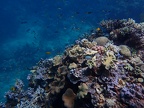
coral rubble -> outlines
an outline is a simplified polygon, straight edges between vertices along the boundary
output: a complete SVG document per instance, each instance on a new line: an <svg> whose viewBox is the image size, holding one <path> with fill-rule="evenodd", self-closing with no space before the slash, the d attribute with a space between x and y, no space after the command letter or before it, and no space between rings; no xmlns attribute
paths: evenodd
<svg viewBox="0 0 144 108"><path fill-rule="evenodd" d="M14 107L19 108L61 108L65 107L70 108L144 108L144 48L144 23L137 23L132 19L124 20L107 20L101 22L101 26L105 27L109 36L105 37L105 32L101 32L100 34L95 31L85 38L77 40L75 44L71 46L66 49L63 55L58 55L51 59L43 59L38 62L37 65L32 67L31 72L27 78L29 82L29 86L27 90L23 90L23 84L21 80L18 80L12 89L6 93L6 100L7 100L5 104L0 104L1 107L5 108L10 108Z"/></svg>

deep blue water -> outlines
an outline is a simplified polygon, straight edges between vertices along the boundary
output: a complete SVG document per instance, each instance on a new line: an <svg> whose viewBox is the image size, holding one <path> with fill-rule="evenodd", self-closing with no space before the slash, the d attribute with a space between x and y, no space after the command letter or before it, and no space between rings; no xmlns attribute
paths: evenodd
<svg viewBox="0 0 144 108"><path fill-rule="evenodd" d="M26 84L26 77L29 72L28 68L34 65L42 58L50 58L57 54L62 53L67 45L71 44L84 33L88 32L92 29L99 27L99 22L102 20L111 19L115 19L132 18L138 22L144 21L144 0L0 0L0 60L0 101L4 101L3 97L5 92L9 90L16 80L18 78L22 79ZM44 53L48 51L52 53L48 55Z"/></svg>

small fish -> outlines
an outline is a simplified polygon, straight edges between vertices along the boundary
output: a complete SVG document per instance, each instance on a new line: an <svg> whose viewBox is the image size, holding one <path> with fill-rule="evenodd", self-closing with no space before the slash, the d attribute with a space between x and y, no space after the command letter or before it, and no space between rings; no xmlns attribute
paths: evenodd
<svg viewBox="0 0 144 108"><path fill-rule="evenodd" d="M15 87L11 87L10 89L11 91L15 91L16 90Z"/></svg>
<svg viewBox="0 0 144 108"><path fill-rule="evenodd" d="M58 33L60 31L56 31L53 33Z"/></svg>
<svg viewBox="0 0 144 108"><path fill-rule="evenodd" d="M106 13L110 13L112 11L110 10L102 10L102 12Z"/></svg>
<svg viewBox="0 0 144 108"><path fill-rule="evenodd" d="M98 27L96 30L97 31L98 31L102 30Z"/></svg>
<svg viewBox="0 0 144 108"><path fill-rule="evenodd" d="M61 10L63 9L59 7L59 8L56 9Z"/></svg>
<svg viewBox="0 0 144 108"><path fill-rule="evenodd" d="M29 22L26 21L22 21L21 24L25 24Z"/></svg>
<svg viewBox="0 0 144 108"><path fill-rule="evenodd" d="M75 14L80 14L80 12L75 12Z"/></svg>
<svg viewBox="0 0 144 108"><path fill-rule="evenodd" d="M50 52L46 52L47 55L48 53L48 55L52 53Z"/></svg>
<svg viewBox="0 0 144 108"><path fill-rule="evenodd" d="M86 14L92 14L92 12L86 12Z"/></svg>

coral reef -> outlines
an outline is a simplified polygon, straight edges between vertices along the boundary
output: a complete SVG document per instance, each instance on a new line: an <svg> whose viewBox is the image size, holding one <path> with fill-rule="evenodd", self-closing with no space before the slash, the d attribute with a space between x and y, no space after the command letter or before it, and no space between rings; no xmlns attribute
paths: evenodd
<svg viewBox="0 0 144 108"><path fill-rule="evenodd" d="M101 26L102 26L107 29L107 30L110 34L110 39L111 39L116 42L120 44L126 44L137 49L143 49L144 47L144 23L137 23L132 19L128 18L130 19L125 20L127 19L119 20L105 20L101 22Z"/></svg>
<svg viewBox="0 0 144 108"><path fill-rule="evenodd" d="M0 104L1 107L5 108L10 108L14 107L19 108L61 108L65 107L70 108L144 108L144 49L143 51L144 43L144 23L137 24L133 19L124 20L112 20L102 21L100 24L108 30L105 34L101 29L100 32L102 33L97 33L97 31L94 31L86 37L75 41L77 42L66 49L63 55L58 55L53 58L49 59L41 59L37 64L31 68L30 73L27 78L29 82L29 87L25 90L23 90L23 84L21 80L17 80L15 85L7 92L5 96L7 101L3 104Z"/></svg>

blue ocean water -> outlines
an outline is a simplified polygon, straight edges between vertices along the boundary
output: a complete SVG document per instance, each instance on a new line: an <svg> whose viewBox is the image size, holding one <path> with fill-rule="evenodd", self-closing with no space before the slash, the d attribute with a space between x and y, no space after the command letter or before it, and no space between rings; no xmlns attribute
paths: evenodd
<svg viewBox="0 0 144 108"><path fill-rule="evenodd" d="M99 22L102 20L111 19L115 19L132 18L138 22L144 21L144 1L142 0L82 0L0 0L0 59L1 63L0 64L0 101L4 101L4 97L5 92L9 90L16 80L18 78L22 79L25 83L25 86L27 86L26 79L27 75L29 72L29 68L34 65L42 58L51 58L57 54L62 53L67 45L74 43L75 40L80 37L85 33L89 32L92 29L99 27ZM46 52L50 52L50 54L46 54Z"/></svg>

